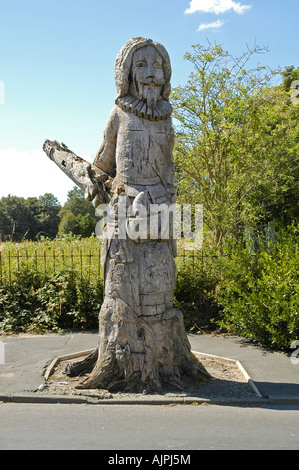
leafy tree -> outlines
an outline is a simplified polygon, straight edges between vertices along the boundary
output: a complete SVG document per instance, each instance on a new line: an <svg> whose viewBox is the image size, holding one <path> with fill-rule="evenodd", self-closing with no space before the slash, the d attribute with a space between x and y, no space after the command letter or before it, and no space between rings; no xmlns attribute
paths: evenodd
<svg viewBox="0 0 299 470"><path fill-rule="evenodd" d="M0 241L3 241L7 239L10 233L12 233L13 226L10 218L7 213L6 213L2 210L1 209L1 200L0 203Z"/></svg>
<svg viewBox="0 0 299 470"><path fill-rule="evenodd" d="M20 197L12 196L5 197L0 200L0 228L1 238L4 240L20 241L24 239L36 240L41 234L50 238L55 238L58 230L60 205L56 198L51 194L46 194L38 198L33 197L26 199Z"/></svg>
<svg viewBox="0 0 299 470"><path fill-rule="evenodd" d="M43 232L50 238L55 238L57 234L60 221L60 213L61 207L59 202L57 198L51 193L47 193L44 195L39 197L39 202L41 203L42 209L39 215L39 220L41 224Z"/></svg>
<svg viewBox="0 0 299 470"><path fill-rule="evenodd" d="M172 97L177 134L174 156L177 169L178 196L181 202L203 203L205 210L205 221L217 245L221 244L224 237L228 234L240 237L246 225L256 225L275 216L280 203L291 187L288 199L295 188L295 173L298 166L298 107L290 106L289 95L282 87L273 86L274 78L278 76L280 71L261 66L249 68L249 64L253 57L266 51L258 46L246 51L239 57L234 57L218 45L205 47L201 45L193 46L193 52L185 54L185 58L193 64L194 68L185 86L179 86L173 90ZM273 196L276 203L276 210L273 204Z"/></svg>
<svg viewBox="0 0 299 470"><path fill-rule="evenodd" d="M73 213L69 212L65 212L61 219L61 222L60 222L58 235L60 236L64 234L68 234L79 235L80 233L80 227L78 221L76 217Z"/></svg>
<svg viewBox="0 0 299 470"><path fill-rule="evenodd" d="M293 66L287 66L289 67L285 67L284 71L282 71L283 83L284 90L289 92L291 88L292 83L295 81L299 80L299 67L295 69L295 67Z"/></svg>
<svg viewBox="0 0 299 470"><path fill-rule="evenodd" d="M26 204L24 198L10 195L1 199L0 204L0 211L2 215L2 220L5 220L5 225L1 226L2 238L5 240L9 239L15 241L20 241L27 236L30 229L30 225L32 225L32 218L30 212L30 208Z"/></svg>
<svg viewBox="0 0 299 470"><path fill-rule="evenodd" d="M60 220L59 213L61 208L57 199L51 194L46 194L38 198L28 198L25 202L25 206L27 206L29 214L29 221L28 238L32 240L39 238L40 235L45 236L52 239L56 237Z"/></svg>
<svg viewBox="0 0 299 470"><path fill-rule="evenodd" d="M61 220L59 227L59 235L68 234L79 235L77 236L87 237L91 236L95 230L96 221L94 208L90 203L85 200L83 191L76 187L75 187L68 193L68 197L67 201L60 212Z"/></svg>
<svg viewBox="0 0 299 470"><path fill-rule="evenodd" d="M67 200L62 209L60 213L63 216L65 212L71 212L74 216L89 214L94 217L95 213L93 206L85 200L84 193L82 190L75 186L68 194Z"/></svg>
<svg viewBox="0 0 299 470"><path fill-rule="evenodd" d="M56 196L55 196L51 193L46 193L42 196L41 196L38 198L44 206L51 207L59 208L60 210L60 205L59 201Z"/></svg>

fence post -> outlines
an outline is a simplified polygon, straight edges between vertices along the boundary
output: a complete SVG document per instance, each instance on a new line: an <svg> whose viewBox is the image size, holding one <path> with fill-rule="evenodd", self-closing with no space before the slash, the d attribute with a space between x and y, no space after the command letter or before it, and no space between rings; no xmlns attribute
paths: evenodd
<svg viewBox="0 0 299 470"><path fill-rule="evenodd" d="M56 271L56 262L55 249L53 249L53 265L54 275Z"/></svg>
<svg viewBox="0 0 299 470"><path fill-rule="evenodd" d="M64 251L62 248L61 252L61 256L62 260L63 270L65 268L64 255Z"/></svg>
<svg viewBox="0 0 299 470"><path fill-rule="evenodd" d="M9 266L8 264L9 272L9 281L11 285L11 253L9 249L8 254L8 258L9 264L8 262Z"/></svg>
<svg viewBox="0 0 299 470"><path fill-rule="evenodd" d="M90 283L90 278L91 264L91 259L92 255L91 254L91 250L89 250L89 269L88 276L88 280Z"/></svg>
<svg viewBox="0 0 299 470"><path fill-rule="evenodd" d="M47 254L46 256L46 252L44 249L44 275L46 279L46 267L47 265L46 260Z"/></svg>
<svg viewBox="0 0 299 470"><path fill-rule="evenodd" d="M38 270L37 255L37 252L35 249L34 263L35 261L36 273Z"/></svg>

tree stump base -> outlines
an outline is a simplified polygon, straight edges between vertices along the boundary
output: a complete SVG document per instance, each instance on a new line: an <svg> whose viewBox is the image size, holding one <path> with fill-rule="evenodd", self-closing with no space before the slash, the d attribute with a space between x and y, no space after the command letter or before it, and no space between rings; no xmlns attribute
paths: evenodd
<svg viewBox="0 0 299 470"><path fill-rule="evenodd" d="M76 388L85 389L105 389L111 391L118 391L139 393L144 391L151 392L160 391L170 386L182 390L187 382L201 380L211 377L193 354L185 330L182 313L173 307L163 313L155 316L128 318L127 311L122 310L125 318L118 317L117 321L113 321L100 317L100 339L99 348L81 363L77 362L69 364L66 371L69 376L81 375L90 372L89 376Z"/></svg>

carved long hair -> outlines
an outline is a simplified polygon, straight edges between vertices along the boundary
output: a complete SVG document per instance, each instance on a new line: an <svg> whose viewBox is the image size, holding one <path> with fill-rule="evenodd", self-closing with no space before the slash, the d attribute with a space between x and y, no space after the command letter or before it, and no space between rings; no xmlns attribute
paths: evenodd
<svg viewBox="0 0 299 470"><path fill-rule="evenodd" d="M169 101L169 99L171 88L170 82L171 76L171 65L169 56L165 48L160 44L149 39L138 37L137 38L133 38L127 41L118 54L116 59L115 68L115 82L117 90L117 99L125 96L129 93L131 68L133 55L138 49L148 46L154 46L163 60L163 66L165 83L162 88L161 95L164 100Z"/></svg>

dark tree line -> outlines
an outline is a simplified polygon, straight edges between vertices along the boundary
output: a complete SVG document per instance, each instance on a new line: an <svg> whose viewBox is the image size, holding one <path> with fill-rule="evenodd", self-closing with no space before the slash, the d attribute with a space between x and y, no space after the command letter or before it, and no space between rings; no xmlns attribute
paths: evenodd
<svg viewBox="0 0 299 470"><path fill-rule="evenodd" d="M87 237L91 236L95 228L96 220L93 207L89 203L85 201L83 192L76 187L68 193L68 199L62 207L58 200L53 194L49 193L39 197L24 198L10 195L0 199L0 240L19 242L23 240L30 240L34 241L44 237L53 239L58 235L72 234Z"/></svg>

